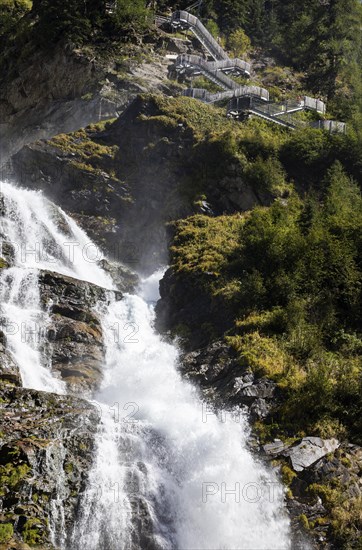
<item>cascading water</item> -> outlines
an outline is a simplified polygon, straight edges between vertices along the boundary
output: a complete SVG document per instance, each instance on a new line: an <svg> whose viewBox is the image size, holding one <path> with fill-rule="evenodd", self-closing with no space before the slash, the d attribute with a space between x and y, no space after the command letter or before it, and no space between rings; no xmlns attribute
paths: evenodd
<svg viewBox="0 0 362 550"><path fill-rule="evenodd" d="M283 491L273 474L254 458L245 446L249 428L242 414L217 416L202 403L195 388L183 380L177 370L177 349L160 338L153 329L157 282L161 274L156 274L142 283L139 295L125 295L122 300L99 305L106 351L102 386L95 397L101 419L98 433L93 467L89 474L88 488L81 497L78 517L72 533L57 535L57 547L82 550L139 550L147 549L213 550L220 549L286 550L290 548L289 522L283 506ZM36 192L18 189L5 182L1 188L3 200L0 230L2 237L14 246L13 267L3 270L1 278L1 311L6 323L21 322L45 327L48 317L39 303L38 270L45 269L92 282L109 289L112 284L107 274L94 262L87 261L84 250L100 253L75 222ZM23 338L8 331L8 345L20 368L25 386L47 391L66 392L63 382L52 375L51 366L36 338ZM59 532L64 522L60 505L61 491L54 505L53 520L60 523L52 529Z"/></svg>
<svg viewBox="0 0 362 550"><path fill-rule="evenodd" d="M9 348L20 369L24 387L61 393L65 391L64 383L53 376L46 358L41 356L40 349L46 333L47 313L41 308L38 280L39 270L49 270L111 288L112 282L106 273L96 265L95 258L102 258L101 253L69 216L44 198L41 193L17 188L6 182L1 182L0 187L3 215L0 219L0 237L2 241L2 250L9 249L13 266L2 270L0 281L0 296L2 323L5 328Z"/></svg>

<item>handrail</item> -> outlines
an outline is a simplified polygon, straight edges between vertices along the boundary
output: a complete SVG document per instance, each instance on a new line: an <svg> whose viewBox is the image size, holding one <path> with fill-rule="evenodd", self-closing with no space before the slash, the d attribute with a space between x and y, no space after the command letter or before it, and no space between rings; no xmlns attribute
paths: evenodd
<svg viewBox="0 0 362 550"><path fill-rule="evenodd" d="M317 121L310 123L313 128L326 130L330 132L331 133L346 133L347 127L346 123L338 121L330 120L319 120L321 121Z"/></svg>
<svg viewBox="0 0 362 550"><path fill-rule="evenodd" d="M251 71L251 64L239 59L230 59L226 53L200 21L197 17L185 11L180 10L173 13L170 22L174 28L190 28L195 35L213 57L215 61L208 61L197 55L182 54L176 58L176 70L193 74L200 73L223 88L224 92L211 93L204 89L198 88L191 88L183 92L183 95L197 99L207 103L212 103L229 99L227 115L237 118L246 113L251 113L289 128L312 127L326 129L332 132L346 132L346 124L338 121L324 121L310 122L296 119L292 114L303 110L312 110L324 115L326 111L326 104L319 99L305 96L297 100L275 103L269 102L269 92L263 88L256 86L241 86L222 71L250 75ZM249 97L249 104L245 99Z"/></svg>
<svg viewBox="0 0 362 550"><path fill-rule="evenodd" d="M324 102L318 99L309 97L308 96L304 96L303 101L304 99L305 108L310 110L314 110L324 115L326 112L326 106Z"/></svg>
<svg viewBox="0 0 362 550"><path fill-rule="evenodd" d="M233 59L228 58L223 60L213 61L208 61L199 56L191 54L181 54L177 59L176 64L182 66L198 66L202 67L210 72L217 71L225 71L236 72L250 76L251 71L251 67L250 63L249 63L237 58Z"/></svg>
<svg viewBox="0 0 362 550"><path fill-rule="evenodd" d="M173 13L171 17L171 25L175 28L181 27L182 28L190 28L191 30L209 52L212 57L216 60L228 59L227 54L197 17L185 11L180 10Z"/></svg>
<svg viewBox="0 0 362 550"><path fill-rule="evenodd" d="M196 68L208 78L213 81L214 81L226 90L234 89L238 87L237 83L224 74L220 71L210 68L209 63L198 56L190 55L180 55L176 60L176 68L180 69L190 70L194 71Z"/></svg>
<svg viewBox="0 0 362 550"><path fill-rule="evenodd" d="M201 100L205 103L215 103L223 100L242 97L255 97L267 101L269 100L269 93L267 90L257 86L242 86L232 90L223 92L211 93L204 89L198 88L191 88L184 91L182 95L186 96Z"/></svg>

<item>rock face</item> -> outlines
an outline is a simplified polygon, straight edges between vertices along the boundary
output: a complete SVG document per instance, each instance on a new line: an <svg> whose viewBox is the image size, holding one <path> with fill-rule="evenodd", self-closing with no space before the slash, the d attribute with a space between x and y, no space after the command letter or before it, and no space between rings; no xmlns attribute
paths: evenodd
<svg viewBox="0 0 362 550"><path fill-rule="evenodd" d="M133 62L131 54L128 63L123 61L120 65L90 48L77 48L73 43L63 41L49 51L29 43L26 57L16 52L8 57L0 79L0 166L6 162L8 158L23 146L38 139L47 139L59 132L70 132L94 122L114 117L140 92L153 91L162 91L169 93L173 85L166 82L169 63L149 46L145 49L154 58L146 63ZM113 53L111 59L117 56Z"/></svg>
<svg viewBox="0 0 362 550"><path fill-rule="evenodd" d="M186 377L201 386L204 396L221 405L247 407L248 412L253 420L265 418L271 409L276 390L276 383L266 378L256 378L251 370L240 366L235 353L228 345L221 341L217 341L205 348L181 355L180 368Z"/></svg>
<svg viewBox="0 0 362 550"><path fill-rule="evenodd" d="M18 368L10 353L7 348L6 341L6 336L3 331L0 331L0 385L13 386L21 386L21 376Z"/></svg>
<svg viewBox="0 0 362 550"><path fill-rule="evenodd" d="M65 542L62 538L62 521L66 532L71 531L80 494L85 488L87 473L91 467L95 433L99 419L96 410L88 403L80 399L19 388L2 387L0 410L1 425L0 442L0 477L1 481L0 496L1 507L0 518L0 544L2 548L26 548L36 546L40 548L55 548Z"/></svg>
<svg viewBox="0 0 362 550"><path fill-rule="evenodd" d="M74 216L96 242L105 248L112 257L144 272L151 272L168 261L169 223L197 212L218 213L245 210L256 204L269 204L273 197L267 193L258 193L243 181L238 164L228 162L222 175L213 174L206 178L202 171L201 155L214 154L202 150L200 134L204 131L202 123L196 128L178 113L183 100L144 95L136 98L119 118L103 130L88 130L85 137L76 136L70 147L66 139L35 143L21 149L12 159L11 172L16 181L28 187L44 190L48 197ZM92 157L92 141L103 146L104 156L98 149L96 163ZM209 106L195 103L203 116L208 117ZM81 155L74 145L83 141L84 145ZM198 180L202 180L202 189L195 185ZM200 193L206 196L207 200L200 200Z"/></svg>
<svg viewBox="0 0 362 550"><path fill-rule="evenodd" d="M43 306L49 311L49 324L47 328L48 340L48 352L51 358L53 370L57 371L62 379L66 381L70 389L78 391L82 389L88 391L98 386L102 376L103 348L102 333L100 319L94 308L100 302L105 304L109 301L110 297L104 289L93 284L50 272L45 271L40 273L39 280L40 295Z"/></svg>
<svg viewBox="0 0 362 550"><path fill-rule="evenodd" d="M178 334L184 330L188 333L183 345L188 350L204 347L216 338L218 338L233 325L233 312L228 307L224 300L213 297L199 285L195 284L191 277L182 273L176 273L169 267L160 283L160 299L156 306L157 320L157 327L160 332L170 331ZM210 274L210 279L214 275ZM210 322L212 318L212 328Z"/></svg>

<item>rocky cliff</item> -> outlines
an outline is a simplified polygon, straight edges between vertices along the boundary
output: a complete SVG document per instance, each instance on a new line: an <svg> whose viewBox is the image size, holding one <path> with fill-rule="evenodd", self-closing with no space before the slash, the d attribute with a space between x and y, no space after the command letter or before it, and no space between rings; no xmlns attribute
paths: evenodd
<svg viewBox="0 0 362 550"><path fill-rule="evenodd" d="M222 151L223 141L228 139L228 132L236 128L234 123L225 121L223 111L207 105L196 105L191 99L141 95L137 98L115 122L90 126L73 134L56 136L51 141L40 141L24 147L13 156L6 172L24 186L43 190L46 195L72 214L91 236L115 258L148 273L167 261L169 236L168 223L196 212L207 212L211 215L248 209L257 204L267 204L276 196L284 192L282 180L280 188L253 187L248 174L243 175L241 160L236 154ZM210 134L214 129L219 137L209 139Z"/></svg>
<svg viewBox="0 0 362 550"><path fill-rule="evenodd" d="M6 162L9 156L26 144L42 138L49 138L61 132L70 132L100 120L114 117L127 106L138 93L148 91L169 93L173 86L167 79L169 62L158 52L163 46L163 41L157 36L147 45L106 44L101 47L92 45L76 46L70 39L65 39L47 49L30 42L26 50L13 48L6 52L1 60L0 95L0 167Z"/></svg>

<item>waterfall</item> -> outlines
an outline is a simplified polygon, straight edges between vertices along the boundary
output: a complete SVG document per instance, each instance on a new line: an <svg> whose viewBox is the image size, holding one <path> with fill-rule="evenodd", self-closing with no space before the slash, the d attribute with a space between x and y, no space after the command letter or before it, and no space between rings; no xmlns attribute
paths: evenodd
<svg viewBox="0 0 362 550"><path fill-rule="evenodd" d="M0 282L1 323L7 338L8 345L20 370L24 387L60 393L64 393L65 389L63 382L53 376L47 358L41 355L40 350L45 343L46 329L48 322L48 314L41 308L38 280L39 270L50 270L64 275L91 282L110 289L113 284L108 276L97 264L94 260L103 257L101 253L74 221L61 210L45 199L41 193L17 188L6 182L0 182L2 216L0 218L1 257L6 249L11 258L12 267L1 270Z"/></svg>
<svg viewBox="0 0 362 550"><path fill-rule="evenodd" d="M100 415L93 467L89 473L87 490L80 496L79 511L72 533L56 534L57 546L69 550L141 550L145 549L214 550L218 549L290 550L289 520L285 511L283 489L272 471L256 459L247 448L248 426L243 413L217 416L201 401L197 389L182 379L177 369L178 349L154 332L154 305L157 298L160 272L143 281L138 295L125 295L122 300L98 304L97 310L102 322L105 352L102 384L93 399ZM100 252L73 220L39 193L16 188L3 182L0 227L0 235L13 250L13 266L2 270L0 299L3 322L9 326L13 323L36 326L41 329L46 326L48 314L41 305L39 290L39 270L45 269L92 282L111 290L112 284L107 274L93 261L86 257L85 251L100 259ZM50 361L46 357L43 337L22 338L21 330L14 335L7 331L9 349L20 368L24 386L63 394L66 390L62 381L52 374ZM57 533L65 527L61 504L62 488L53 504L52 532Z"/></svg>

